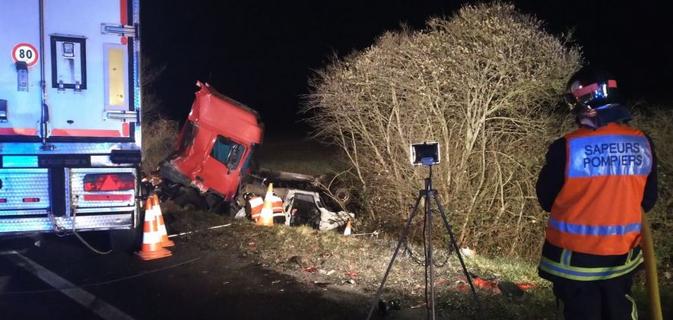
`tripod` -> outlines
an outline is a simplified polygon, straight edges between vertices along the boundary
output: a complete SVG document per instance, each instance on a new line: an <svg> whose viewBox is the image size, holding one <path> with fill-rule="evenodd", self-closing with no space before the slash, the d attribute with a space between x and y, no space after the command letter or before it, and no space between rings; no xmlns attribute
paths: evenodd
<svg viewBox="0 0 673 320"><path fill-rule="evenodd" d="M424 189L420 190L413 209L410 213L404 228L402 231L393 255L383 277L368 313L367 320L371 319L378 302L387 278L401 246L405 241L408 235L412 221L418 210L421 199L424 199L425 212L424 221L424 235L423 235L425 263L425 297L426 313L427 319L435 320L435 305L434 274L432 252L432 209L431 207L433 199L439 210L440 215L449 235L452 246L460 262L464 274L470 286L475 302L479 309L479 301L475 289L460 252L450 225L443 208L436 195L436 191L432 187L432 165L428 165L429 169L429 174L425 181L425 185Z"/></svg>

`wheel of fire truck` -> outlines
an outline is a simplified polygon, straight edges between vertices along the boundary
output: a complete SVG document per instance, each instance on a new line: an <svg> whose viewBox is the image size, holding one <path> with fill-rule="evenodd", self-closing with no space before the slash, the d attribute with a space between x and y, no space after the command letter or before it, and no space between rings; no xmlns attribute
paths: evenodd
<svg viewBox="0 0 673 320"><path fill-rule="evenodd" d="M134 228L125 230L113 230L109 231L109 243L110 249L114 252L122 252L131 254L139 248L141 244L142 238L142 230L138 225Z"/></svg>

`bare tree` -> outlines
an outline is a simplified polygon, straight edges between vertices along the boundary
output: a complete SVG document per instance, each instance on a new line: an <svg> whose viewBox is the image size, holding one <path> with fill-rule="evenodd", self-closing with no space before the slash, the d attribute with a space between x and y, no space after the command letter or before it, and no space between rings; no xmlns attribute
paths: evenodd
<svg viewBox="0 0 673 320"><path fill-rule="evenodd" d="M430 19L426 30L391 32L382 35L375 44L361 52L334 62L316 75L305 111L314 127L316 135L340 147L353 166L353 172L362 190L370 218L383 225L399 225L405 217L426 172L408 164L409 143L433 140L441 143L443 163L435 168L435 184L455 226L460 242L487 250L516 255L526 254L539 247L544 217L535 200L533 182L543 158L547 143L560 133L559 126L566 119L553 113L567 80L581 65L581 50L545 32L540 21L517 11L511 4L492 3L464 7L450 19Z"/></svg>

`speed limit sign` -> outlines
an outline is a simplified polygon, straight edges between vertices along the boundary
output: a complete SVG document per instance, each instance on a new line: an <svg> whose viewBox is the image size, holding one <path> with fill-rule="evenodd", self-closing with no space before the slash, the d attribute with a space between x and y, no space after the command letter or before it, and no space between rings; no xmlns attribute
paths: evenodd
<svg viewBox="0 0 673 320"><path fill-rule="evenodd" d="M37 49L32 45L28 43L20 43L15 45L12 51L12 57L15 63L21 61L26 63L29 67L34 65L37 63L39 55Z"/></svg>

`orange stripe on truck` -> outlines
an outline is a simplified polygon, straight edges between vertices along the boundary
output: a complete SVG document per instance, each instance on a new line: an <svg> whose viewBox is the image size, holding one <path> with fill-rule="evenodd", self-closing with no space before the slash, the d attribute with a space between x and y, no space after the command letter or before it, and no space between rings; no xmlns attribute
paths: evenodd
<svg viewBox="0 0 673 320"><path fill-rule="evenodd" d="M89 194L90 195L84 195L83 197L85 201L128 201L132 199L132 195L117 194L103 195L97 194L93 195Z"/></svg>
<svg viewBox="0 0 673 320"><path fill-rule="evenodd" d="M123 26L124 25L128 24L127 7L127 0L120 0L120 22Z"/></svg>
<svg viewBox="0 0 673 320"><path fill-rule="evenodd" d="M37 134L37 130L32 128L0 128L0 135L10 135L31 136L36 136Z"/></svg>
<svg viewBox="0 0 673 320"><path fill-rule="evenodd" d="M85 137L130 137L130 127L129 123L122 123L120 130L98 129L52 129L51 136L62 136Z"/></svg>

